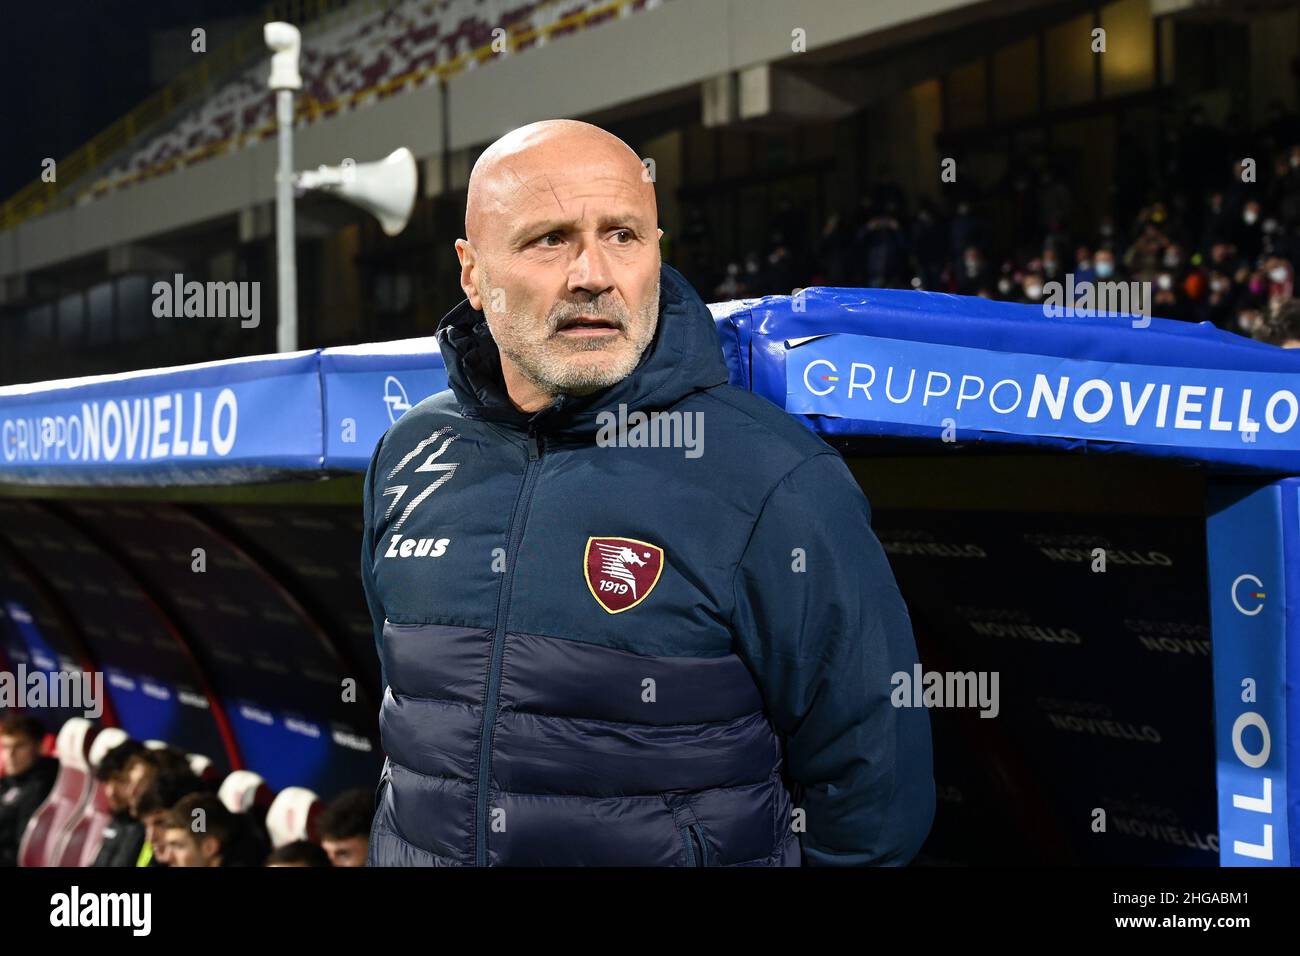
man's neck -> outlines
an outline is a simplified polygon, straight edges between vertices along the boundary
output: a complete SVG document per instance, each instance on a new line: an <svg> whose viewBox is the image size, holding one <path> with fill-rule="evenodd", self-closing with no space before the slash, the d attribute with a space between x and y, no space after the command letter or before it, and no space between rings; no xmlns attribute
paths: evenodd
<svg viewBox="0 0 1300 956"><path fill-rule="evenodd" d="M523 375L503 354L501 364L503 378L508 398L518 411L531 414L547 407L555 401L557 395L543 388Z"/></svg>

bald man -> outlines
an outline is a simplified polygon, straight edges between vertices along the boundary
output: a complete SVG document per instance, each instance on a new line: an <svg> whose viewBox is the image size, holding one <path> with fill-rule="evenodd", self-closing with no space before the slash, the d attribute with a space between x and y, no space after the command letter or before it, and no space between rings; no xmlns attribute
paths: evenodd
<svg viewBox="0 0 1300 956"><path fill-rule="evenodd" d="M911 671L918 659L906 608L870 523L867 503L839 454L767 400L731 385L711 313L681 275L661 262L654 188L639 157L621 140L590 124L556 119L515 129L485 150L470 175L464 238L455 242L465 300L443 318L436 332L451 388L417 404L383 435L366 472L361 572L386 688L379 720L386 758L369 843L368 865L572 865L765 866L906 864L929 831L934 807L930 730L926 710L891 707L892 674Z"/></svg>

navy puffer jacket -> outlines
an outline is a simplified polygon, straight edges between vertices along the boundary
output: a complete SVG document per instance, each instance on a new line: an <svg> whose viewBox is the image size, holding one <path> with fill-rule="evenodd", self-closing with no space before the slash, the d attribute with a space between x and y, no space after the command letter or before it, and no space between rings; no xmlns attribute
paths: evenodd
<svg viewBox="0 0 1300 956"><path fill-rule="evenodd" d="M730 385L711 313L673 268L662 266L659 327L639 366L624 381L588 397L564 396L539 413L519 413L505 395L498 354L481 314L464 301L443 319L437 334L452 386L409 409L382 438L366 471L361 571L386 685L379 722L387 759L377 793L368 865L698 865L902 864L914 857L930 827L935 802L928 713L890 706L891 675L917 662L908 613L869 520L868 504L839 454L769 401ZM683 412L702 427L702 447L630 447L597 440L604 412Z"/></svg>

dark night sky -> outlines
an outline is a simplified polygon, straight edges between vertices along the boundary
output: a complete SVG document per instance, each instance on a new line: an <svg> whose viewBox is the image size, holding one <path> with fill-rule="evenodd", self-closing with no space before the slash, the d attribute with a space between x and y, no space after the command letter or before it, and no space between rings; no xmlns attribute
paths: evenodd
<svg viewBox="0 0 1300 956"><path fill-rule="evenodd" d="M44 157L62 158L138 104L154 90L150 83L151 34L159 30L205 26L205 20L254 13L266 5L260 0L51 0L44 2L5 0L0 9L0 79L5 90L0 102L0 195L4 200L39 175Z"/></svg>

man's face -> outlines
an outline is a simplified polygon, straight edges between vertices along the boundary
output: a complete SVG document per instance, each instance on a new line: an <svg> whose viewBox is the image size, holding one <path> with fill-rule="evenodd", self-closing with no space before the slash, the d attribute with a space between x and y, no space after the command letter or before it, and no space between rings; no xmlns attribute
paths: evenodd
<svg viewBox="0 0 1300 956"><path fill-rule="evenodd" d="M104 790L106 802L110 811L115 814L129 810L130 805L129 798L129 786L127 772L124 770L112 776L104 782Z"/></svg>
<svg viewBox="0 0 1300 956"><path fill-rule="evenodd" d="M141 820L146 830L146 839L153 848L153 856L159 863L170 865L170 857L166 840L166 822L169 815L168 810L159 810L143 816Z"/></svg>
<svg viewBox="0 0 1300 956"><path fill-rule="evenodd" d="M215 836L196 834L184 828L169 828L164 831L163 843L169 865L177 868L211 867L217 865L219 845Z"/></svg>
<svg viewBox="0 0 1300 956"><path fill-rule="evenodd" d="M588 394L614 384L630 374L653 337L658 318L660 254L654 195L636 158L598 142L585 145L560 138L524 149L501 158L474 188L480 191L475 203L475 238L455 244L462 263L462 283L472 306L483 311L501 355L507 386L517 405L533 411L558 394ZM519 401L521 393L531 401L527 406Z"/></svg>
<svg viewBox="0 0 1300 956"><path fill-rule="evenodd" d="M152 783L157 774L155 768L145 761L135 760L128 765L124 789L128 806L132 814L136 815L136 806L141 796Z"/></svg>
<svg viewBox="0 0 1300 956"><path fill-rule="evenodd" d="M321 845L329 857L332 865L336 867L359 867L364 866L368 849L368 838L359 836L343 839L322 839Z"/></svg>
<svg viewBox="0 0 1300 956"><path fill-rule="evenodd" d="M5 774L10 775L16 775L24 773L34 765L38 755L37 742L25 736L19 735L0 735L0 765L3 765Z"/></svg>

